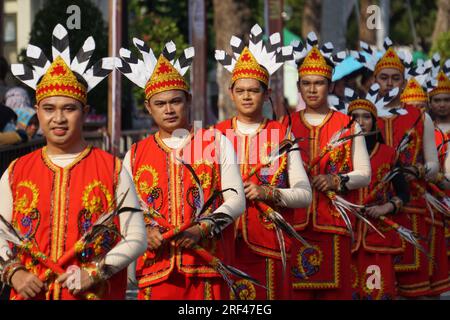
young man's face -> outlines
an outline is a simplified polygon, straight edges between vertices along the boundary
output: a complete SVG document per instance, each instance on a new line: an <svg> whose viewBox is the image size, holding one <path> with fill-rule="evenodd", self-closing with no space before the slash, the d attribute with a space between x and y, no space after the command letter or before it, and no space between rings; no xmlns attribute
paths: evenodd
<svg viewBox="0 0 450 320"><path fill-rule="evenodd" d="M167 133L171 133L175 130L186 126L188 122L188 110L190 103L190 95L187 95L183 90L168 90L154 95L145 101L145 106L159 128Z"/></svg>
<svg viewBox="0 0 450 320"><path fill-rule="evenodd" d="M307 75L301 77L298 83L298 88L306 105L310 108L315 109L322 107L323 105L327 105L327 99L331 88L328 79L322 76L316 75Z"/></svg>
<svg viewBox="0 0 450 320"><path fill-rule="evenodd" d="M240 79L236 80L233 87L229 90L231 98L235 105L238 113L239 114L249 117L256 117L261 115L264 102L268 99L269 93L265 91L257 79Z"/></svg>
<svg viewBox="0 0 450 320"><path fill-rule="evenodd" d="M430 107L433 114L434 115L441 118L446 118L450 116L450 93L442 93L444 94L439 94L432 97L430 101Z"/></svg>
<svg viewBox="0 0 450 320"><path fill-rule="evenodd" d="M375 76L375 80L380 86L379 96L386 96L390 90L395 88L399 88L399 96L404 88L405 84L405 80L403 74L399 70L392 68L384 68Z"/></svg>
<svg viewBox="0 0 450 320"><path fill-rule="evenodd" d="M355 109L351 114L352 118L354 118L360 126L362 131L365 132L369 132L372 130L373 124L373 119L371 113L363 109Z"/></svg>
<svg viewBox="0 0 450 320"><path fill-rule="evenodd" d="M62 96L46 97L36 105L37 116L39 120L39 124L48 143L59 147L60 148L68 148L77 143L82 139L82 130L84 121L89 111L89 106L83 106L81 102L73 98Z"/></svg>

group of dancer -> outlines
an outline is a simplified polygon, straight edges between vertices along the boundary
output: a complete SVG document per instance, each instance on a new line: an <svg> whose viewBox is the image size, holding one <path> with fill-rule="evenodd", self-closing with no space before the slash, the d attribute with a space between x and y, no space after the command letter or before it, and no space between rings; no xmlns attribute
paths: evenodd
<svg viewBox="0 0 450 320"><path fill-rule="evenodd" d="M362 51L335 52L331 43L319 45L316 35L311 32L305 41L283 46L277 33L265 39L263 29L257 24L251 29L248 43L236 37L230 39L231 55L219 47L214 57L231 75L229 93L237 114L210 127L198 128L192 125L189 115L193 105L186 73L195 57L194 47L184 49L179 57L174 42L167 43L158 59L144 41L133 38L137 50L121 49L119 58L105 57L93 65L90 60L96 45L90 36L72 60L66 28L58 24L53 31L52 61L37 46L29 45L26 52L29 63L11 65L12 74L36 91L36 112L48 145L12 162L0 181L0 280L11 287L11 299L124 299L127 286L133 281L138 287L138 299L212 300L245 299L271 300L436 298L450 289L449 269L450 159L448 148L450 133L450 60L442 63L436 54L431 60L413 63L410 53L396 51L388 38L380 55L367 44L361 43ZM88 144L83 137L83 122L89 111L87 93L116 69L145 92L145 105L158 130L132 146L123 160ZM285 64L294 65L298 71L297 87L306 107L271 119L264 117L263 105L271 99L270 77ZM346 87L343 97L333 95L333 71L350 54L371 73L367 92Z"/></svg>

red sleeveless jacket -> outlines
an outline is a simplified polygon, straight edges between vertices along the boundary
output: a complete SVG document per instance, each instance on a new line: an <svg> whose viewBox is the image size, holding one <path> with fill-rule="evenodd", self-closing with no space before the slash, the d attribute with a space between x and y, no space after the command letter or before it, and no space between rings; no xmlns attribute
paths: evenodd
<svg viewBox="0 0 450 320"><path fill-rule="evenodd" d="M55 262L67 251L71 249L80 238L101 215L108 211L116 205L115 192L117 187L118 175L121 169L120 161L104 151L89 146L80 154L74 162L65 168L61 168L52 163L46 153L46 148L37 150L16 160L9 168L9 178L13 199L13 210L12 223L22 234L35 241L41 251L48 256ZM108 233L103 237L98 239L93 246L87 248L68 265L82 266L90 262L98 255L104 253L107 248L116 244L120 239L112 233ZM99 299L124 299L127 282L126 269L114 275L103 288L96 292ZM80 297L74 297L57 283L53 283L44 297L48 299L75 299ZM23 263L29 271L39 276L44 270L41 265L24 253L19 255ZM120 231L119 220L115 219L116 228ZM13 290L12 296L16 295Z"/></svg>

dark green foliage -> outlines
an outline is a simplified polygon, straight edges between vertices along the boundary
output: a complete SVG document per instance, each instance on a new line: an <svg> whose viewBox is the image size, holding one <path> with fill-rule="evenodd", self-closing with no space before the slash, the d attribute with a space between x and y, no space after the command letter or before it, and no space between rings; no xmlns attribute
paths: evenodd
<svg viewBox="0 0 450 320"><path fill-rule="evenodd" d="M431 48L430 55L434 54L435 52L439 52L441 56L441 61L442 63L448 59L450 59L450 31L443 33L438 37L438 38L435 45Z"/></svg>
<svg viewBox="0 0 450 320"><path fill-rule="evenodd" d="M52 32L58 22L68 29L69 34L71 53L71 59L75 56L85 41L89 36L93 36L96 44L96 49L91 59L89 67L103 57L108 56L108 36L107 25L103 19L101 11L89 0L78 0L75 2L72 0L47 0L43 8L36 14L30 34L30 43L41 48L49 60L52 60L51 46L52 42ZM88 102L98 113L106 113L107 107L107 81L103 81L90 92L89 91ZM70 14L66 13L68 7L74 4L78 5L81 11L81 29L77 29L69 30L66 24ZM23 49L19 57L19 61L26 62L25 49ZM34 98L34 92L29 95Z"/></svg>
<svg viewBox="0 0 450 320"><path fill-rule="evenodd" d="M418 43L424 52L428 52L432 46L431 39L434 28L437 11L437 7L436 0L432 1L410 0L413 19L418 39ZM391 0L390 32L390 36L394 43L401 45L409 45L413 43L413 36L411 30L408 13L407 12L406 1L402 0Z"/></svg>
<svg viewBox="0 0 450 320"><path fill-rule="evenodd" d="M177 56L187 47L188 37L188 14L187 1L167 1L161 0L157 1L141 0L130 0L128 6L130 23L129 34L129 48L141 57L137 50L133 45L132 38L136 37L146 42L149 47L153 50L156 57L158 58L165 44L171 40L176 44L177 50ZM135 96L137 108L142 109L144 105L144 90L132 84L133 97Z"/></svg>
<svg viewBox="0 0 450 320"><path fill-rule="evenodd" d="M292 32L297 35L301 36L302 32L302 18L303 8L305 0L286 0L284 1L285 7L290 15L289 20L285 21L285 27L286 27Z"/></svg>

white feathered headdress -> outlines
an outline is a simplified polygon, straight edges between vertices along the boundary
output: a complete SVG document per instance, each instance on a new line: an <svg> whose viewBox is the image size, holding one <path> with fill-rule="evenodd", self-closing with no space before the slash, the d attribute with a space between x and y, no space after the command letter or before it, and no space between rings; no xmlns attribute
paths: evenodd
<svg viewBox="0 0 450 320"><path fill-rule="evenodd" d="M134 83L145 90L145 94L147 99L157 93L170 90L182 90L188 92L189 88L187 81L183 77L188 70L193 60L195 52L193 46L185 49L179 59L175 60L176 52L176 47L175 43L171 41L166 44L160 57L157 60L152 49L147 46L144 41L134 38L133 42L142 55L142 60L140 59L129 50L122 47L119 52L120 56L116 63L118 70Z"/></svg>
<svg viewBox="0 0 450 320"><path fill-rule="evenodd" d="M37 102L47 97L60 95L72 97L86 104L87 93L103 80L114 68L114 58L107 57L100 60L87 70L90 59L95 49L95 43L92 37L87 38L82 47L78 52L73 60L71 60L68 33L66 29L59 23L53 30L52 41L52 54L53 62L49 61L43 52L39 47L29 44L26 51L26 55L31 67L24 64L12 64L11 68L13 75L28 86L36 90L36 98Z"/></svg>
<svg viewBox="0 0 450 320"><path fill-rule="evenodd" d="M223 50L216 50L215 55L216 60L223 65L225 69L232 73L232 83L241 78L252 78L260 81L268 85L270 76L274 73L287 61L293 59L293 48L290 46L282 46L280 33L275 33L270 36L267 42L263 39L263 29L257 24L251 28L248 47L244 43L240 38L234 36L231 38L230 43L233 53L232 57Z"/></svg>

